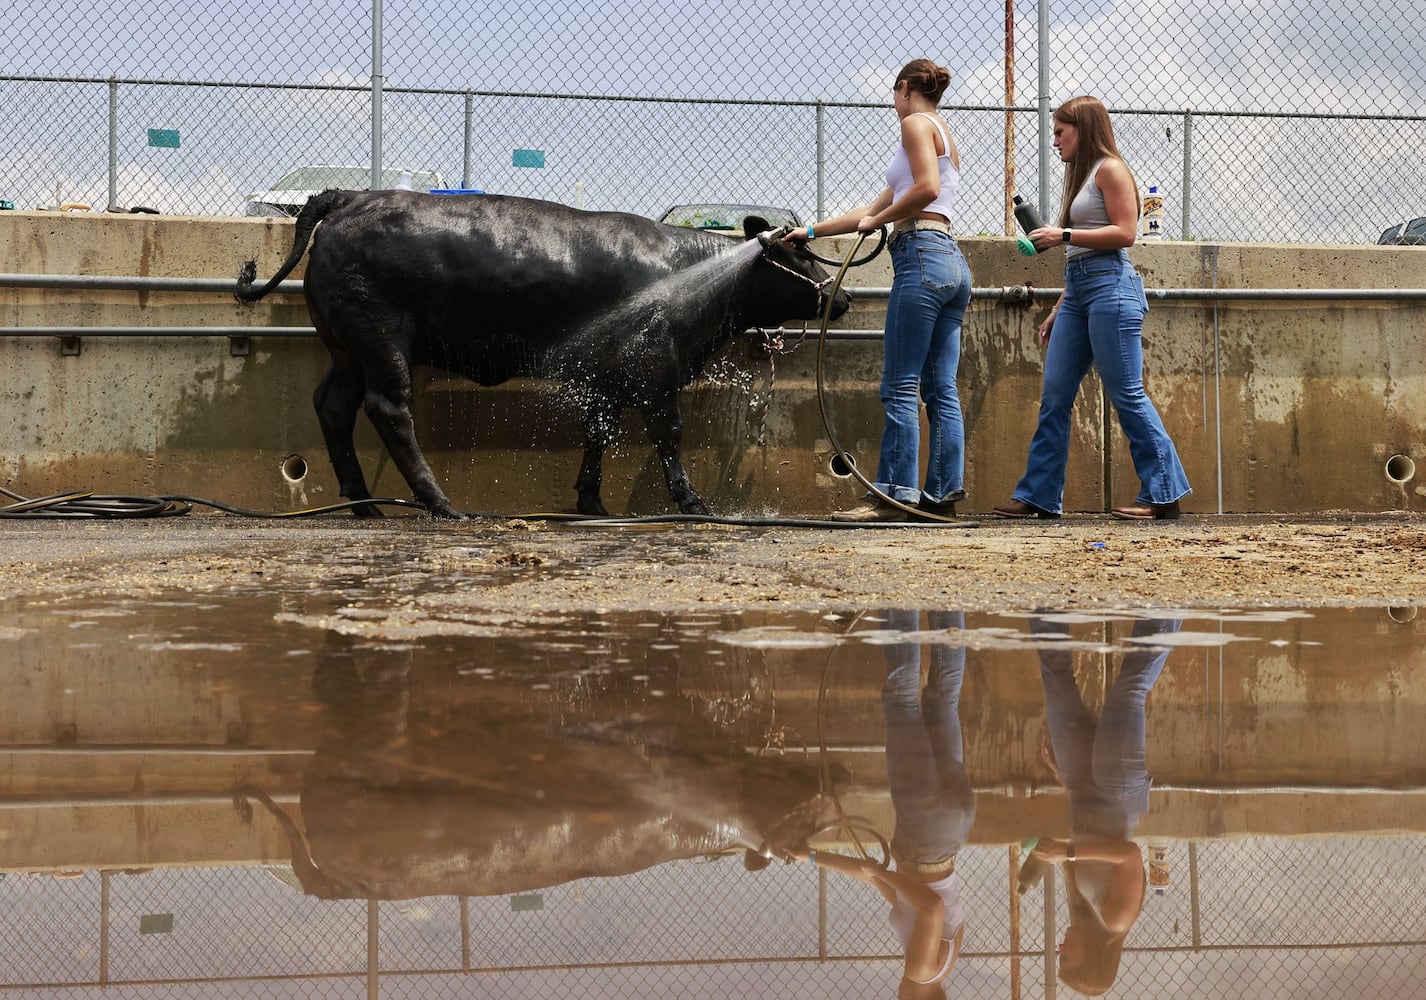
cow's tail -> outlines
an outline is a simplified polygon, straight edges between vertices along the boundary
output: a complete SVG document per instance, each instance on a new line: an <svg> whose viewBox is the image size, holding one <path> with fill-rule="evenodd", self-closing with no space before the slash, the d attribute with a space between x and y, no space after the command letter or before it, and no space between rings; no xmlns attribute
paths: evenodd
<svg viewBox="0 0 1426 1000"><path fill-rule="evenodd" d="M265 791L245 781L241 781L231 789L233 805L243 823L252 824L253 810L249 799L253 799L263 806L279 823L288 838L292 854L292 865L294 873L307 893L326 899L344 898L340 895L339 889L315 863L311 854L310 845L302 831L288 814Z"/></svg>
<svg viewBox="0 0 1426 1000"><path fill-rule="evenodd" d="M247 260L240 269L235 296L240 303L256 302L277 287L291 272L301 260L314 229L329 213L346 205L357 192L329 189L309 198L297 217L292 248L286 260L277 273L258 289L253 287L256 277L256 260Z"/></svg>

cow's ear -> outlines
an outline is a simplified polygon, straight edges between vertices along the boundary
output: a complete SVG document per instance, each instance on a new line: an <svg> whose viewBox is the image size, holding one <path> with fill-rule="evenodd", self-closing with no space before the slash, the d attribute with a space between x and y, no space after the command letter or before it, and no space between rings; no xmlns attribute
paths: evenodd
<svg viewBox="0 0 1426 1000"><path fill-rule="evenodd" d="M759 234L767 231L772 228L769 222L760 216L751 215L746 217L743 222L745 239L753 239Z"/></svg>

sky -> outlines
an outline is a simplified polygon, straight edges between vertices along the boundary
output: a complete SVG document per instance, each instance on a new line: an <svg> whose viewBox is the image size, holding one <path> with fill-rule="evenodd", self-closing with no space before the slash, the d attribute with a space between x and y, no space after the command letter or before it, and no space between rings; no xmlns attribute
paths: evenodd
<svg viewBox="0 0 1426 1000"><path fill-rule="evenodd" d="M400 93L412 87L554 95L611 95L682 100L674 104L475 98L470 181L487 190L572 201L579 181L587 206L657 214L674 202L720 200L783 203L805 215L837 211L874 197L896 133L888 98L895 71L909 58L925 54L953 70L946 105L997 108L1004 102L1004 5L958 0L917 21L897 7L846 1L706 4L505 0L483 4L386 0L383 4L384 146L386 165L432 167L454 185L461 179L466 128L463 97ZM1426 106L1426 0L1343 5L1322 0L1244 0L1210 3L1050 2L1050 101L1093 92L1115 109L1162 109L1174 115L1116 116L1122 146L1142 183L1157 183L1167 192L1169 235L1179 235L1183 193L1191 195L1193 234L1212 238L1370 240L1393 220L1423 214L1422 122L1341 123L1315 119L1198 118L1192 125L1192 166L1185 177L1182 109L1216 113L1411 115ZM240 213L244 197L302 162L366 163L370 150L371 3L343 0L321 7L264 2L154 7L148 0L17 1L11 9L0 74L351 86L350 92L122 86L120 100L120 204L153 203L162 210ZM8 139L0 148L0 196L25 207L62 200L107 201L107 85L0 82ZM1002 226L1005 178L1003 115L959 110L949 113L965 160L962 232L995 232ZM1033 108L1038 88L1036 5L1020 0L1015 19L1015 105ZM689 104L690 99L874 104L826 111L823 203L817 205L815 109ZM1037 118L1027 111L1015 120L1015 183L1021 190L1038 191ZM146 129L179 128L180 150L148 148ZM520 147L547 151L544 170L516 169L511 154ZM1059 164L1051 160L1051 205L1058 207Z"/></svg>

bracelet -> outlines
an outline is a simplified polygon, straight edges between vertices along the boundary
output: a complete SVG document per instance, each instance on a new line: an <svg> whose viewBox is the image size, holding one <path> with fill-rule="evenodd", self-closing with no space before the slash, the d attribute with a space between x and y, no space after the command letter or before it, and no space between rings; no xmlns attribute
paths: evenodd
<svg viewBox="0 0 1426 1000"><path fill-rule="evenodd" d="M816 861L817 853L815 849L809 849L808 854L808 860L816 867Z"/></svg>
<svg viewBox="0 0 1426 1000"><path fill-rule="evenodd" d="M814 224L809 223L806 227L807 239L810 240L815 238Z"/></svg>

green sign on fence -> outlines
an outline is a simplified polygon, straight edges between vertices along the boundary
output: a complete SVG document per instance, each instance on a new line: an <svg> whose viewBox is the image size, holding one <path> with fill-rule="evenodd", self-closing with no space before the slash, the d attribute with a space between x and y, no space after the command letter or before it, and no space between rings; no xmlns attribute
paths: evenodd
<svg viewBox="0 0 1426 1000"><path fill-rule="evenodd" d="M151 129L147 129L148 143L149 147L172 148L180 148L180 132L175 129Z"/></svg>
<svg viewBox="0 0 1426 1000"><path fill-rule="evenodd" d="M545 168L545 151L541 150L521 149L514 149L512 156L512 166L519 168Z"/></svg>

